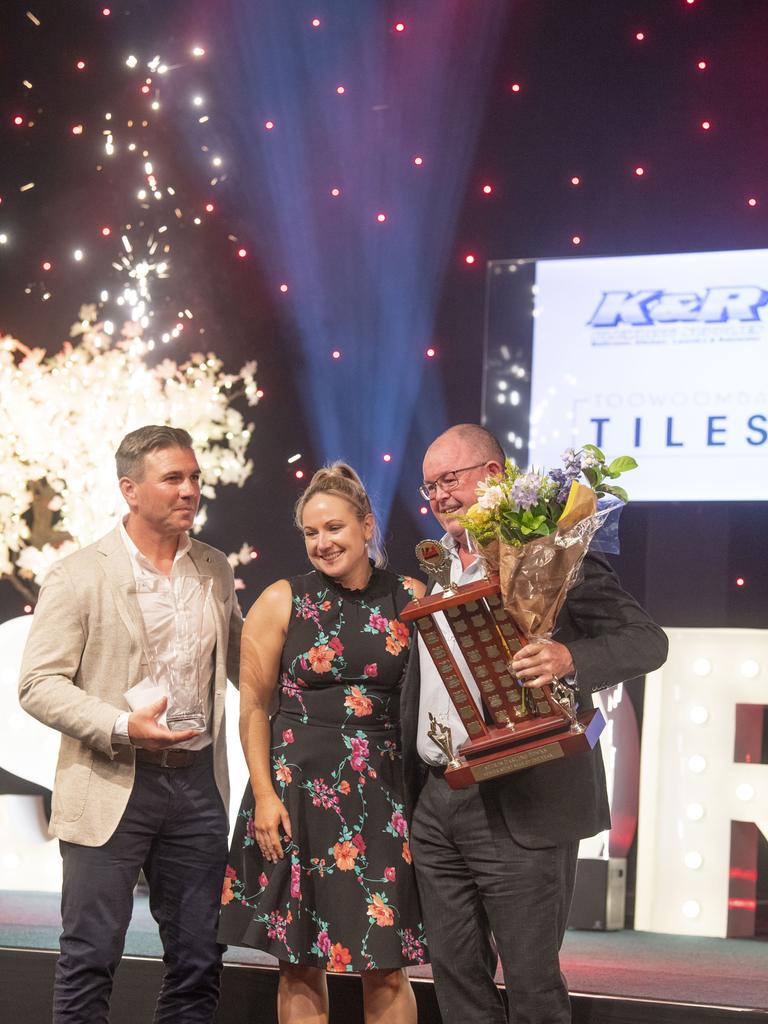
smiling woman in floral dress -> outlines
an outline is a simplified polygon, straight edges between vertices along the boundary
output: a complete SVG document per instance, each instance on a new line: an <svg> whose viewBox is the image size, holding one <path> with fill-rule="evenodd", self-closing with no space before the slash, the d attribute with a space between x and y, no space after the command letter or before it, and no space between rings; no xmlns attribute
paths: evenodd
<svg viewBox="0 0 768 1024"><path fill-rule="evenodd" d="M268 586L247 615L242 639L240 732L250 774L233 841L222 898L221 942L263 949L279 959L278 1017L281 1024L328 1021L326 971L362 973L366 1024L416 1024L416 1005L404 966L427 962L404 815L399 736L400 689L410 642L409 629L396 617L411 597L423 595L423 585L382 568L375 520L367 494L354 471L341 462L317 472L297 504L296 516L314 572ZM278 710L269 720L277 689Z"/></svg>

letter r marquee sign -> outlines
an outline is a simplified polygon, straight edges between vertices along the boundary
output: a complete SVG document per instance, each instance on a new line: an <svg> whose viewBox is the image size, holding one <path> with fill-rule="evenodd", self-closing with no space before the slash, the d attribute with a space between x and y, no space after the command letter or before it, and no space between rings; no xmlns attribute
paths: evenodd
<svg viewBox="0 0 768 1024"><path fill-rule="evenodd" d="M756 900L758 831L768 838L768 765L760 763L768 705L768 631L740 629L669 629L670 655L665 667L646 678L642 739L635 927L647 931L721 937L754 936Z"/></svg>

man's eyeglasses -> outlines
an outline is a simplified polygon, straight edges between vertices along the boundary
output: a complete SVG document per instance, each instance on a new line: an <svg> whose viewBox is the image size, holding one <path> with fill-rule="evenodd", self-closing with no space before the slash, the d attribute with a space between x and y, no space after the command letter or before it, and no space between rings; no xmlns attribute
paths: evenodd
<svg viewBox="0 0 768 1024"><path fill-rule="evenodd" d="M487 464L485 461L474 465L453 470L442 474L435 481L425 481L419 487L419 493L426 500L431 500L435 497L438 485L444 491L449 492L454 491L459 484L459 474L463 473L475 468L478 468Z"/></svg>

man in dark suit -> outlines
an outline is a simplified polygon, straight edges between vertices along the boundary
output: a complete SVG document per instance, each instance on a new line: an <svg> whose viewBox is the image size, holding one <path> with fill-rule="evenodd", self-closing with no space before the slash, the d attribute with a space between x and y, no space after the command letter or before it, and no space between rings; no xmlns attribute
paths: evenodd
<svg viewBox="0 0 768 1024"><path fill-rule="evenodd" d="M512 1020L515 1024L567 1024L571 1019L568 991L559 966L559 954L573 891L579 840L611 826L600 748L519 771L463 790L451 790L444 778L445 756L427 734L429 711L450 726L457 747L467 736L420 638L403 687L402 714L404 765L413 857L417 873L437 995L444 1024L507 1024L507 1013L493 978L499 951ZM587 555L581 581L570 591L551 642L527 644L513 659L516 675L534 689L560 678L575 689L579 708L591 708L593 692L656 669L666 658L667 637L629 594L622 590L612 569L601 556ZM424 457L422 490L445 533L443 542L452 554L451 582L465 584L481 578L482 566L467 546L466 533L458 520L474 502L478 481L503 471L504 454L496 438L478 425L462 424L451 428L434 441Z"/></svg>

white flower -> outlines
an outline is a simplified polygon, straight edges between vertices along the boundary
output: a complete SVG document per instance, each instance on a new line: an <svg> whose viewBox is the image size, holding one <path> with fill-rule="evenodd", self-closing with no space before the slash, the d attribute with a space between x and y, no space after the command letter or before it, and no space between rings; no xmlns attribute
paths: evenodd
<svg viewBox="0 0 768 1024"><path fill-rule="evenodd" d="M221 485L232 483L241 487L253 469L246 455L253 427L230 402L244 395L249 387L256 391L255 363L246 364L245 374L223 374L218 356L196 356L180 366L167 359L152 367L144 360L150 349L140 337L127 342L108 336L96 322L96 305L82 306L79 341L66 343L50 358L11 337L0 338L0 479L0 577L19 573L38 582L56 559L96 539L118 522L125 509L115 475L114 452L124 434L147 423L168 423L190 430L205 480L205 497L211 501ZM31 519L46 521L37 502L42 493L47 514L54 514L36 548L29 545ZM196 516L195 531L205 523L205 507ZM70 535L71 541L53 546L61 535ZM45 481L52 493L40 492L40 481Z"/></svg>
<svg viewBox="0 0 768 1024"><path fill-rule="evenodd" d="M40 549L29 546L25 547L16 560L16 565L34 577L36 583L41 585L51 566L56 562L79 549L79 545L73 541L67 541L57 546L46 544Z"/></svg>
<svg viewBox="0 0 768 1024"><path fill-rule="evenodd" d="M477 487L477 503L480 508L489 511L498 508L505 496L502 487L496 483L480 482Z"/></svg>

